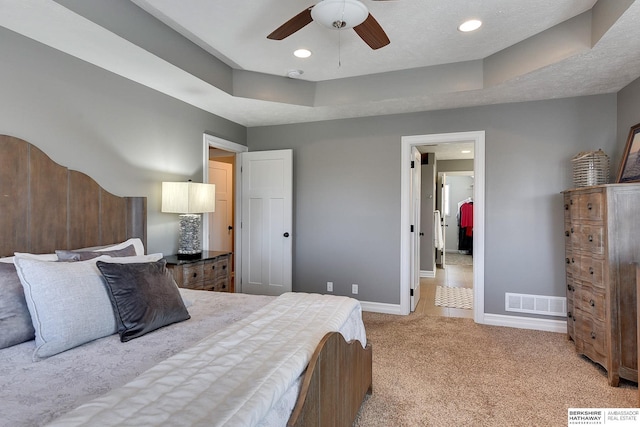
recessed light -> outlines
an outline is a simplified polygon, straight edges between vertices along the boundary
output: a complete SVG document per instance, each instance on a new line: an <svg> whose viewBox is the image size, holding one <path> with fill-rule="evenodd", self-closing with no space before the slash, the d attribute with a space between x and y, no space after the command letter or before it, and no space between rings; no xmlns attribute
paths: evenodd
<svg viewBox="0 0 640 427"><path fill-rule="evenodd" d="M310 51L306 49L299 49L295 51L294 52L294 56L295 56L299 58L307 58L311 56L311 51Z"/></svg>
<svg viewBox="0 0 640 427"><path fill-rule="evenodd" d="M469 32L479 29L482 24L482 22L478 20L472 19L473 20L468 20L461 24L458 28L459 31L464 32Z"/></svg>

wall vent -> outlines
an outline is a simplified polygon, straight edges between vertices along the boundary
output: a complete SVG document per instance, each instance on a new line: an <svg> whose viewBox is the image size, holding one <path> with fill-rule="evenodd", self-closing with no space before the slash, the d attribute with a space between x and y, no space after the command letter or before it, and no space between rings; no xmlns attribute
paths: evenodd
<svg viewBox="0 0 640 427"><path fill-rule="evenodd" d="M505 293L505 311L528 313L552 316L557 316L566 317L566 297L560 297L510 293Z"/></svg>

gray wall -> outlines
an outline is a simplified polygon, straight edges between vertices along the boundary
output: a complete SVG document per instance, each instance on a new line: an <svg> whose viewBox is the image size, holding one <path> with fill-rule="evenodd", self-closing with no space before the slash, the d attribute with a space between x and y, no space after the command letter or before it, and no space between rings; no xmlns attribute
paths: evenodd
<svg viewBox="0 0 640 427"><path fill-rule="evenodd" d="M177 249L178 215L160 213L160 190L162 180L202 180L202 139L205 132L242 144L246 144L246 128L203 111L52 49L0 27L0 55L2 62L0 69L0 133L15 136L31 142L60 164L88 174L109 191L120 196L148 196L148 250L152 252L174 253Z"/></svg>
<svg viewBox="0 0 640 427"><path fill-rule="evenodd" d="M571 187L570 159L580 151L601 148L610 153L616 145L616 94L387 116L248 129L248 146L253 150L294 148L295 241L294 290L324 292L326 281L333 281L336 294L347 294L351 283L359 283L359 298L366 301L400 304L400 151L402 135L413 135L486 130L485 312L504 315L504 293L509 292L564 296L562 190Z"/></svg>

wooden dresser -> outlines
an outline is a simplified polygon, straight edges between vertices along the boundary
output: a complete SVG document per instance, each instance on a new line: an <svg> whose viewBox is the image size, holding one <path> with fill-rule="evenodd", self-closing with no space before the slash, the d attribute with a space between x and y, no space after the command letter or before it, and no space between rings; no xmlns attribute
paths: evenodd
<svg viewBox="0 0 640 427"><path fill-rule="evenodd" d="M638 371L636 285L635 268L632 264L640 255L640 184L610 184L564 191L565 229L565 251L567 291L567 323L568 337L575 342L576 351L604 367L607 371L609 384L617 387L620 377L638 382Z"/></svg>
<svg viewBox="0 0 640 427"><path fill-rule="evenodd" d="M174 279L179 287L200 290L204 290L226 292L234 292L231 288L230 271L231 268L230 263L231 253L227 252L213 251L203 251L199 257L182 259L176 255L166 256L167 266L172 272Z"/></svg>

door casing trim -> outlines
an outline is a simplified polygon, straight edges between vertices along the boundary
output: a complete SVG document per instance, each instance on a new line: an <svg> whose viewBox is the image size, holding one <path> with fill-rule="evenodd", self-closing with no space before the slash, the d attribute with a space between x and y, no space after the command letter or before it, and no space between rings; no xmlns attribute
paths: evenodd
<svg viewBox="0 0 640 427"><path fill-rule="evenodd" d="M209 175L209 148L212 147L228 151L236 157L234 172L236 183L234 194L234 213L235 235L234 244L235 252L234 256L235 288L235 292L242 292L241 285L241 258L242 228L236 225L241 223L241 217L242 207L241 203L242 197L241 167L238 167L239 161L239 154L248 151L248 147L214 136L205 133L203 136L203 182L208 183ZM203 227L203 236L208 236L209 232L209 225L208 216L204 216L202 221ZM208 239L202 238L202 245L204 250L208 250L209 243Z"/></svg>
<svg viewBox="0 0 640 427"><path fill-rule="evenodd" d="M474 141L474 239L473 246L474 266L473 270L474 284L474 322L479 323L484 323L484 255L485 229L485 131L464 132L420 135L401 136L401 233L400 264L400 308L401 314L409 315L410 311L410 257L411 253L410 240L410 175L411 147L419 146L461 142L470 140Z"/></svg>

